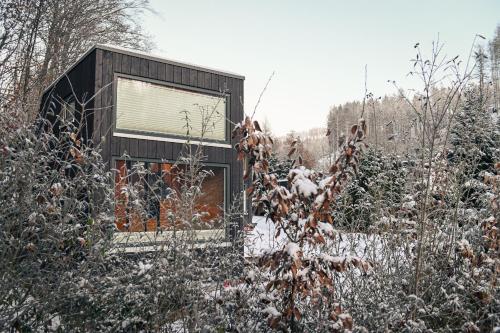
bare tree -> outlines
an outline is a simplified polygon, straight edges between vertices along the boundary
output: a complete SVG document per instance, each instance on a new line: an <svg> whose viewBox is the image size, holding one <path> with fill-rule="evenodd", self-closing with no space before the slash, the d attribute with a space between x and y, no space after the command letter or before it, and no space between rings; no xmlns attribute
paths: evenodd
<svg viewBox="0 0 500 333"><path fill-rule="evenodd" d="M31 120L36 114L41 93L44 87L56 78L94 43L110 43L145 50L151 49L151 44L136 19L141 12L149 9L148 0L94 0L84 1L70 0L66 1L50 0L7 0L0 4L0 102L3 110L10 109L15 103L24 120Z"/></svg>

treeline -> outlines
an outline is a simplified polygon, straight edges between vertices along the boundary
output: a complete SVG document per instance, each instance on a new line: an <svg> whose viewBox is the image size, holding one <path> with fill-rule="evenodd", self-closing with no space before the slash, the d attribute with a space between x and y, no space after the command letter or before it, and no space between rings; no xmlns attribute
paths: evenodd
<svg viewBox="0 0 500 333"><path fill-rule="evenodd" d="M424 95L417 93L409 94L395 84L395 95L377 96L370 92L365 95L363 100L348 102L333 107L329 110L326 125L329 130L329 141L333 154L339 142L343 142L350 125L363 115L369 125L369 132L368 141L372 147L399 154L414 154L419 145L418 141L422 136L422 120L412 105L424 105L429 102ZM489 103L485 106L487 111L494 111L499 109L500 103L500 26L498 26L493 38L485 47L478 44L471 54L471 59L454 59L458 66L467 67L469 61L474 64L474 69L471 73L471 78L478 89L478 93ZM434 107L447 102L446 98L450 90L445 84L431 86ZM450 109L444 117L452 119L455 110ZM441 126L438 135L444 135L446 128ZM414 70L408 74L416 76L419 74ZM457 103L461 96L452 96ZM479 39L484 38L478 34ZM444 144L445 137L442 138Z"/></svg>

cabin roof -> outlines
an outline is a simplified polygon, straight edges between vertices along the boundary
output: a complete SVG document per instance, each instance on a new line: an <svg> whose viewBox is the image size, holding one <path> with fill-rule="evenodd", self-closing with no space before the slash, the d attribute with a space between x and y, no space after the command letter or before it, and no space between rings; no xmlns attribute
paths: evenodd
<svg viewBox="0 0 500 333"><path fill-rule="evenodd" d="M244 80L245 76L232 72L209 67L201 66L194 64L180 61L153 54L146 52L130 49L124 47L108 44L94 44L70 66L56 79L45 89L44 93L51 89L51 87L67 74L93 51L97 49L124 54L132 56L155 61L178 66L207 72L234 78Z"/></svg>

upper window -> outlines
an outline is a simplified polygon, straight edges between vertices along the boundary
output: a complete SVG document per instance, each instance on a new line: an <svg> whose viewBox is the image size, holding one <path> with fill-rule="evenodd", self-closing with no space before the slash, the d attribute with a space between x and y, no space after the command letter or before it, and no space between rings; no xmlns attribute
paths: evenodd
<svg viewBox="0 0 500 333"><path fill-rule="evenodd" d="M64 99L62 104L61 107L61 111L60 116L62 120L67 121L73 121L75 117L76 105L75 99L74 99L73 95L70 95Z"/></svg>
<svg viewBox="0 0 500 333"><path fill-rule="evenodd" d="M147 133L155 135L192 137L220 141L226 141L226 96L185 90L159 84L133 79L118 77L117 82L116 105L116 131Z"/></svg>

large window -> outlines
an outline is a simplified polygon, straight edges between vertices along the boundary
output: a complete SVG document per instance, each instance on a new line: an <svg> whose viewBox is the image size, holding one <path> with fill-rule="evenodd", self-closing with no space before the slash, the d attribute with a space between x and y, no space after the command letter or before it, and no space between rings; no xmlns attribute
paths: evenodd
<svg viewBox="0 0 500 333"><path fill-rule="evenodd" d="M186 90L154 83L122 77L118 77L116 91L116 131L143 134L150 134L158 136L175 136L200 138L217 141L226 141L226 95L219 96L202 92Z"/></svg>
<svg viewBox="0 0 500 333"><path fill-rule="evenodd" d="M131 231L129 232L188 229L187 228L198 230L219 229L223 227L222 220L224 212L225 198L225 177L226 171L225 167L205 166L202 172L205 176L201 184L201 195L198 195L193 205L195 218L191 219L186 224L186 219L181 219L180 215L186 217L186 204L180 201L188 170L184 165L176 165L171 163L116 160L115 165L116 170L115 179L115 219L117 227L120 231Z"/></svg>

